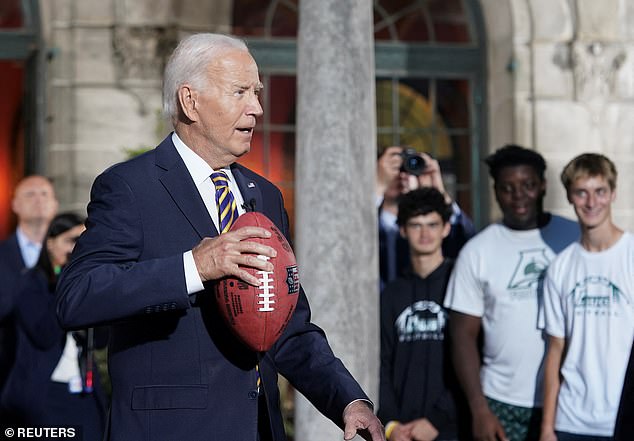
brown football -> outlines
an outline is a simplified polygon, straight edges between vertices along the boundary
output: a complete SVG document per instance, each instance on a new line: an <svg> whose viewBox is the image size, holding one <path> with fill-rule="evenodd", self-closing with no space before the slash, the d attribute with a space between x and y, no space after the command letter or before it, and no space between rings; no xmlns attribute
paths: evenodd
<svg viewBox="0 0 634 441"><path fill-rule="evenodd" d="M249 212L240 216L230 229L235 230L245 226L258 226L271 231L271 238L251 238L246 240L256 241L274 248L277 252L276 258L269 258L275 270L269 272L246 268L251 273L260 279L260 285L256 287L236 278L228 277L220 280L216 286L216 300L222 316L234 333L252 350L260 352L267 351L281 335L291 318L296 305L299 292L299 278L295 256L286 238L270 219L258 212Z"/></svg>

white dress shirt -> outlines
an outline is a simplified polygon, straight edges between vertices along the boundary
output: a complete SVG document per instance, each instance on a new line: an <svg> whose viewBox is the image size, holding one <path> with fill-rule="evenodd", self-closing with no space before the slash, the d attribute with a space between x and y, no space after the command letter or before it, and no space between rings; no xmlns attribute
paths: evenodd
<svg viewBox="0 0 634 441"><path fill-rule="evenodd" d="M177 151L184 162L195 184L211 218L217 230L219 230L218 211L215 196L215 186L210 177L214 170L203 159L187 146L184 143L175 132L172 132L172 139ZM188 294L192 294L203 290L204 288L194 261L192 252L191 250L184 253L183 257L187 290ZM244 201L229 167L220 170L226 173L229 181L229 187L234 197L239 215L245 212L243 206Z"/></svg>
<svg viewBox="0 0 634 441"><path fill-rule="evenodd" d="M38 243L30 241L22 230L18 227L16 230L16 235L18 244L22 257L27 268L31 268L34 267L38 260L42 245Z"/></svg>

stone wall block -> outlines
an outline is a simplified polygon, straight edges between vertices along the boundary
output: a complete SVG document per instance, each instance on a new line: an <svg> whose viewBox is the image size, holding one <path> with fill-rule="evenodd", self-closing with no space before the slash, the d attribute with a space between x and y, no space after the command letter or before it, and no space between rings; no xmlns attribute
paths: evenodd
<svg viewBox="0 0 634 441"><path fill-rule="evenodd" d="M514 103L515 107L514 118L514 126L516 129L513 138L508 138L507 143L511 140L516 143L525 146L529 148L533 148L533 133L532 129L533 125L533 101L531 98L529 93L516 93Z"/></svg>
<svg viewBox="0 0 634 441"><path fill-rule="evenodd" d="M620 15L621 23L622 34L628 41L634 40L634 1L624 1L624 12Z"/></svg>
<svg viewBox="0 0 634 441"><path fill-rule="evenodd" d="M112 48L112 33L110 29L106 28L77 28L74 35L75 39L75 49L74 53L76 74L75 79L80 82L97 82L106 84L110 84L114 83L115 77Z"/></svg>
<svg viewBox="0 0 634 441"><path fill-rule="evenodd" d="M560 178L560 174L564 167L576 154L567 152L565 155L554 157L548 156L547 161L546 177L547 183L546 195L544 201L544 208L549 211L557 210L560 214L573 219L575 218L574 211L569 209L565 189L561 183ZM546 155L544 151L540 151L541 155Z"/></svg>
<svg viewBox="0 0 634 441"><path fill-rule="evenodd" d="M599 146L599 133L597 125L592 120L591 112L583 105L579 103L557 100L539 100L536 104L536 148L541 151L552 150L563 150L573 153L589 150L596 150Z"/></svg>
<svg viewBox="0 0 634 441"><path fill-rule="evenodd" d="M114 19L114 0L81 0L74 3L75 7L74 20L83 24L87 24L91 23L98 24L111 24Z"/></svg>
<svg viewBox="0 0 634 441"><path fill-rule="evenodd" d="M181 0L174 6L177 23L183 28L193 31L216 32L231 33L233 5L233 0L218 0L201 2L200 0Z"/></svg>
<svg viewBox="0 0 634 441"><path fill-rule="evenodd" d="M634 132L632 129L634 126L634 103L613 102L606 105L601 113L601 120L600 124L602 139L602 150L606 152L609 156L612 155L620 159L634 157Z"/></svg>
<svg viewBox="0 0 634 441"><path fill-rule="evenodd" d="M53 31L53 41L48 44L52 51L52 57L47 66L47 74L50 79L56 80L60 79L69 80L73 79L75 75L74 62L74 34L72 29L68 28L58 28Z"/></svg>
<svg viewBox="0 0 634 441"><path fill-rule="evenodd" d="M158 122L156 110L161 108L160 90L148 89L141 91L129 91L111 88L83 88L77 91L76 144L86 150L111 152L118 160L123 154L125 148L134 149L141 147L155 147L157 140L156 130ZM139 99L144 100L145 106L151 110L144 114L139 111Z"/></svg>
<svg viewBox="0 0 634 441"><path fill-rule="evenodd" d="M73 183L73 178L75 170L73 165L75 154L71 145L61 146L53 146L48 150L47 171L47 175L53 182L58 200L63 201L72 201L74 196Z"/></svg>
<svg viewBox="0 0 634 441"><path fill-rule="evenodd" d="M67 23L71 21L73 16L73 11L75 0L48 0L46 6L50 11L50 15L52 22Z"/></svg>
<svg viewBox="0 0 634 441"><path fill-rule="evenodd" d="M50 145L65 144L69 144L73 142L74 126L74 122L72 116L72 112L74 101L74 90L72 87L59 85L50 87L48 93L48 120L47 131L48 141Z"/></svg>
<svg viewBox="0 0 634 441"><path fill-rule="evenodd" d="M511 33L514 44L528 44L533 40L532 31L532 18L530 9L527 0L510 0L512 16L512 31Z"/></svg>
<svg viewBox="0 0 634 441"><path fill-rule="evenodd" d="M514 83L514 92L519 93L529 93L532 88L531 81L532 83L532 71L531 50L528 45L516 45L514 48L512 71Z"/></svg>
<svg viewBox="0 0 634 441"><path fill-rule="evenodd" d="M533 40L543 42L560 42L570 40L573 35L573 17L568 0L529 0L533 24Z"/></svg>
<svg viewBox="0 0 634 441"><path fill-rule="evenodd" d="M166 25L172 23L174 18L172 6L172 3L179 3L171 0L113 0L115 4L115 9L116 19L119 24L134 25L138 26L141 25ZM213 1L199 1L199 3L206 4L213 4Z"/></svg>
<svg viewBox="0 0 634 441"><path fill-rule="evenodd" d="M560 43L535 43L533 47L534 66L533 66L535 90L534 90L536 98L551 98L572 99L574 91L574 82L573 73L568 62L569 45Z"/></svg>
<svg viewBox="0 0 634 441"><path fill-rule="evenodd" d="M634 42L627 43L623 47L624 56L623 63L616 74L616 78L614 86L614 96L618 99L626 99L630 100L634 99Z"/></svg>
<svg viewBox="0 0 634 441"><path fill-rule="evenodd" d="M620 21L620 17L624 11L623 6L629 1L617 0L576 0L577 4L578 25L577 36L579 39L587 41L616 41L622 38L622 27Z"/></svg>

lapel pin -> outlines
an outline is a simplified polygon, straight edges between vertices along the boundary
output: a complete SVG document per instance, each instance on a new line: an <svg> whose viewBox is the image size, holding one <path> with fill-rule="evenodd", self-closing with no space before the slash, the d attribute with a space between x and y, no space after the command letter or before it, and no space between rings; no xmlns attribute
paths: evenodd
<svg viewBox="0 0 634 441"><path fill-rule="evenodd" d="M255 188L255 183L251 182L249 182L247 186L249 188Z"/></svg>

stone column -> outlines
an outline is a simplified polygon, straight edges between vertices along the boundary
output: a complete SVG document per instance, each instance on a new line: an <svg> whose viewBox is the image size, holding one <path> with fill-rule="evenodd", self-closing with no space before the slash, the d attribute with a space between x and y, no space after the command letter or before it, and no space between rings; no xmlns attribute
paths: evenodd
<svg viewBox="0 0 634 441"><path fill-rule="evenodd" d="M324 328L335 353L345 364L373 400L377 398L379 346L377 212L374 198L376 158L375 90L372 1L305 0L300 3L298 47L298 87L296 185L296 248L302 282L312 306L314 322ZM323 417L302 397L298 396L296 404L296 440L317 441L342 439L342 432L328 420Z"/></svg>

